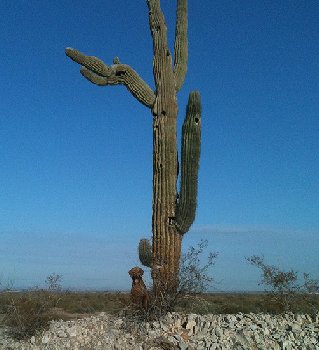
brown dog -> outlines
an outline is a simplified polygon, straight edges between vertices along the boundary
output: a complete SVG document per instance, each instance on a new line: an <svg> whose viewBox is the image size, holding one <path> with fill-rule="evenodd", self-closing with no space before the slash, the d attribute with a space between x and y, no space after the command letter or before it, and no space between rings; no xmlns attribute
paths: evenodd
<svg viewBox="0 0 319 350"><path fill-rule="evenodd" d="M147 309L149 305L149 297L147 289L141 276L145 273L144 272L141 268L137 267L134 267L128 272L132 279L132 283L131 296L133 303L139 306L141 306L145 309Z"/></svg>

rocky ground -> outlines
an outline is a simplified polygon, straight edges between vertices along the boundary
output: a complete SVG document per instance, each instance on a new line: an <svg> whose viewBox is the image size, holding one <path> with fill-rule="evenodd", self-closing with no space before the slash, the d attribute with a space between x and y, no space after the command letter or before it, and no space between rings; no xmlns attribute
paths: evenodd
<svg viewBox="0 0 319 350"><path fill-rule="evenodd" d="M174 313L170 313L161 321L146 323L137 322L129 323L126 319L109 315L104 313L82 319L67 321L52 321L48 330L26 341L17 342L10 338L4 328L0 332L0 350L11 350L69 349L78 350L153 350L168 349L173 350L230 349L235 350L243 349L247 350L256 349L265 350L278 349L319 350L319 313L314 318L307 315L296 315L289 313L281 315L258 314L212 315L199 315L193 314L185 315Z"/></svg>

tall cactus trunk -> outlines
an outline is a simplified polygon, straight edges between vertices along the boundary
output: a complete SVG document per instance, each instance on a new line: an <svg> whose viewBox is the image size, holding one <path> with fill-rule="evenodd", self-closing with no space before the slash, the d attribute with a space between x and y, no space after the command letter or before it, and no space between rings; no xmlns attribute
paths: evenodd
<svg viewBox="0 0 319 350"><path fill-rule="evenodd" d="M160 9L158 1L147 0L149 8L149 20L153 43L154 58L153 63L153 71L156 84L156 97L154 106L152 110L153 116L153 216L152 221L153 243L153 265L152 274L154 285L155 293L162 288L161 284L172 287L176 284L174 280L177 274L180 250L180 244L181 238L172 220L175 216L177 191L176 186L178 165L177 160L177 115L178 109L177 105L175 81L173 69L172 58L167 43L167 29L165 24L164 17Z"/></svg>
<svg viewBox="0 0 319 350"><path fill-rule="evenodd" d="M177 160L177 152L174 146L176 138L176 123L170 123L168 119L161 119L163 131L167 128L165 134L169 138L161 137L158 133L159 128L154 117L154 163L153 172L154 176L153 195L153 253L152 272L155 294L163 289L176 291L178 273L181 250L182 235L187 232L194 221L197 204L197 190L201 137L201 106L199 93L195 91L190 94L187 106L186 116L184 121L182 130L181 183L179 194L177 196L176 187L178 172L178 163L174 160L175 154ZM139 251L141 258L146 252Z"/></svg>
<svg viewBox="0 0 319 350"><path fill-rule="evenodd" d="M154 283L155 293L163 287L172 288L176 285L176 277L178 273L178 268L181 246L181 236L174 224L176 205L177 192L176 188L177 172L178 167L177 162L176 122L176 116L167 114L166 116L154 116L153 129L153 212L152 225L153 239L152 243L153 251L153 263L152 276Z"/></svg>
<svg viewBox="0 0 319 350"><path fill-rule="evenodd" d="M187 14L187 0L177 0L176 25L174 53L174 64L167 42L167 29L164 17L160 7L160 0L146 0L149 10L149 21L153 44L154 59L153 64L153 71L156 89L154 92L130 66L120 63L118 58L113 59L113 65L109 66L94 56L87 56L77 50L70 48L65 49L67 56L82 66L80 71L83 76L91 82L99 86L112 85L125 85L134 97L147 107L151 109L153 117L153 174L152 261L150 259L151 252L147 251L149 245L142 241L139 248L143 255L142 262L151 267L155 293L161 292L163 288L167 290L176 290L181 250L182 235L188 231L195 217L197 194L197 180L200 149L200 101L198 92L190 93L186 116L183 126L182 143L181 186L178 197L176 189L178 174L177 135L177 94L183 84L187 68L188 48L187 29L188 25Z"/></svg>
<svg viewBox="0 0 319 350"><path fill-rule="evenodd" d="M180 250L181 235L178 233L173 221L175 217L176 201L177 192L176 188L177 172L177 152L176 129L176 113L173 106L171 114L168 112L166 115L154 116L153 127L153 213L152 224L153 240L152 244L153 250L153 267L152 274L155 290L159 288L159 282L167 284L175 284L173 280L177 274L178 265Z"/></svg>

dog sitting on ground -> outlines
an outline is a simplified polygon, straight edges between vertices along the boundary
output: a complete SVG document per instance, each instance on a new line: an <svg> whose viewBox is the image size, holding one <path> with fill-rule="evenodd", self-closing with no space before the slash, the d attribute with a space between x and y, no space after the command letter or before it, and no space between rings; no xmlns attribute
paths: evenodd
<svg viewBox="0 0 319 350"><path fill-rule="evenodd" d="M132 279L131 298L134 304L145 309L149 308L149 295L146 287L144 282L142 278L144 272L141 268L137 267L134 267L128 272Z"/></svg>

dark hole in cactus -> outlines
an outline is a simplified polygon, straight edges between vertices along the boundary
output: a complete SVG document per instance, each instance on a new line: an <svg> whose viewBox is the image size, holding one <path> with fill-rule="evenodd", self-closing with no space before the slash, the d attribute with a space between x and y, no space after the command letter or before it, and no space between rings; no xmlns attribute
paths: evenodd
<svg viewBox="0 0 319 350"><path fill-rule="evenodd" d="M163 166L160 162L159 166L162 170Z"/></svg>
<svg viewBox="0 0 319 350"><path fill-rule="evenodd" d="M168 220L168 224L171 226L173 226L175 222L175 217L169 217Z"/></svg>
<svg viewBox="0 0 319 350"><path fill-rule="evenodd" d="M195 118L195 123L198 124L199 122L199 118Z"/></svg>
<svg viewBox="0 0 319 350"><path fill-rule="evenodd" d="M123 71L116 71L115 75L118 76L122 76L126 73Z"/></svg>
<svg viewBox="0 0 319 350"><path fill-rule="evenodd" d="M167 57L170 56L170 51L168 49L166 53Z"/></svg>
<svg viewBox="0 0 319 350"><path fill-rule="evenodd" d="M166 111L162 111L161 115L162 113L162 116L166 116Z"/></svg>

